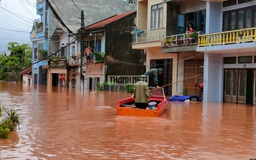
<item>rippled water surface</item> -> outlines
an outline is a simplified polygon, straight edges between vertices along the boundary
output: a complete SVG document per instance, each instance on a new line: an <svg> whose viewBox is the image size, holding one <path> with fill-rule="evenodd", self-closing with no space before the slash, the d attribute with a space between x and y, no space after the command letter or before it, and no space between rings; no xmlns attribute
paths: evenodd
<svg viewBox="0 0 256 160"><path fill-rule="evenodd" d="M113 159L122 160L137 159L142 160L146 159L195 160L248 160L251 158L256 158L256 106L224 103L210 103L192 102L188 103L180 102L169 102L166 110L161 117L154 118L150 117L139 117L117 116L115 107L117 100L129 97L132 94L120 92L99 91L93 92L62 88L48 88L44 86L23 86L20 84L13 84L0 82L0 105L17 110L21 117L22 123L15 131L11 133L9 139L0 139L0 159L22 160L31 159L71 160L75 159L82 160L105 160Z"/></svg>

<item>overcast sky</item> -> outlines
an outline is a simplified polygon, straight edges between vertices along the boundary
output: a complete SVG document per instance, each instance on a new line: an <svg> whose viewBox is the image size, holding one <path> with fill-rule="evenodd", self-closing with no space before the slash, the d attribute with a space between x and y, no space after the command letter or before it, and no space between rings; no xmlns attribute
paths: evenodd
<svg viewBox="0 0 256 160"><path fill-rule="evenodd" d="M10 42L17 42L21 44L26 44L24 43L30 44L30 33L32 29L33 21L38 18L40 17L36 15L36 7L35 9L36 0L0 0L0 53L4 52L9 53L7 49L9 41Z"/></svg>

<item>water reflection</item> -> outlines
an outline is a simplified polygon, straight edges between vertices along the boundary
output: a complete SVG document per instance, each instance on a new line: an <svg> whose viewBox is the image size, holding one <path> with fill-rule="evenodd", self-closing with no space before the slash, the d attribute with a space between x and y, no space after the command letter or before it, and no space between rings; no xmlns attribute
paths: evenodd
<svg viewBox="0 0 256 160"><path fill-rule="evenodd" d="M17 109L22 119L22 123L17 130L17 132L12 132L10 139L6 140L0 139L0 159L100 159L191 159L224 159L245 159L256 158L256 112L254 106L250 106L234 104L210 103L192 102L188 103L180 102L169 102L167 109L160 118L146 117L117 116L115 108L117 100L131 96L131 94L120 92L98 91L94 92L71 89L40 86L23 86L20 84L12 84L0 82L0 95L1 99L0 104Z"/></svg>

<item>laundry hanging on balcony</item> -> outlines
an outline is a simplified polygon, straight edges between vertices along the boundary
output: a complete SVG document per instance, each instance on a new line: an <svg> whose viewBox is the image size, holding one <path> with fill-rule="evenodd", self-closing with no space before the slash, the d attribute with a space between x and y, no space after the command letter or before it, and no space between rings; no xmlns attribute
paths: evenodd
<svg viewBox="0 0 256 160"><path fill-rule="evenodd" d="M135 31L137 36L140 37L142 35L140 34L144 32L141 30L136 26L135 27Z"/></svg>

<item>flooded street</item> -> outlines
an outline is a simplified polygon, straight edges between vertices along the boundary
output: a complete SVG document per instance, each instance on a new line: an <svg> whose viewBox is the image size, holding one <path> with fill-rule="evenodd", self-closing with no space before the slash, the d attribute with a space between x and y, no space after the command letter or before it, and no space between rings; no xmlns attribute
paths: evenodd
<svg viewBox="0 0 256 160"><path fill-rule="evenodd" d="M210 103L192 102L188 103L180 102L169 102L167 109L162 116L157 118L149 117L138 117L118 116L115 107L117 100L129 97L132 94L120 92L99 91L93 92L62 88L48 88L45 86L23 86L20 84L13 84L0 82L0 105L13 108L20 114L22 123L17 129L17 131L11 132L9 139L0 139L0 159L23 160L45 159L56 160L72 160L76 159L80 160L105 160L114 159L121 160L130 159L151 160L155 159L186 160L228 160L232 159L239 160L248 160L251 158L256 158L256 106L248 105L223 103Z"/></svg>

